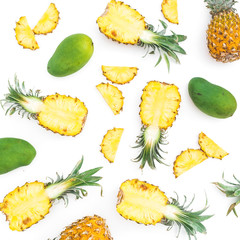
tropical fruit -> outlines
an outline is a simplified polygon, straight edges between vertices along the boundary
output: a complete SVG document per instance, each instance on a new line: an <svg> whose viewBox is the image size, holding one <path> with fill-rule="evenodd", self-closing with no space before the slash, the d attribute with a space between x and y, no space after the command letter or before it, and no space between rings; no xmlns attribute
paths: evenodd
<svg viewBox="0 0 240 240"><path fill-rule="evenodd" d="M87 191L81 187L86 186L101 186L97 183L102 177L92 176L102 168L96 168L80 173L78 173L83 163L83 159L79 161L67 178L64 178L57 174L57 180L48 183L44 183L36 181L35 182L27 183L21 187L18 187L11 192L7 194L0 205L0 209L6 216L9 222L9 226L11 230L22 231L30 227L34 224L43 219L46 214L48 214L53 202L58 199L63 199L67 204L68 200L67 194L74 194L76 198L80 198L87 195Z"/></svg>
<svg viewBox="0 0 240 240"><path fill-rule="evenodd" d="M235 97L227 90L219 86L213 84L204 79L199 77L196 77L191 79L188 85L188 91L191 98L194 103L201 111L210 116L217 118L227 118L232 116L236 110L237 106L237 103Z"/></svg>
<svg viewBox="0 0 240 240"><path fill-rule="evenodd" d="M119 190L118 196L117 209L118 213L126 219L132 220L138 223L155 225L157 223L161 223L169 227L169 230L175 223L179 228L179 232L182 226L188 235L190 240L192 236L196 239L196 232L206 233L206 229L201 222L210 218L212 216L202 214L207 208L207 206L203 209L199 211L195 212L192 210L188 210L190 203L185 206L186 202L186 197L184 204L180 204L178 199L172 198L168 199L166 195L158 187L148 183L141 181L137 179L129 180L122 183Z"/></svg>
<svg viewBox="0 0 240 240"><path fill-rule="evenodd" d="M48 63L47 68L48 72L52 75L56 77L62 77L67 76L76 72L80 70L84 66L85 66L92 56L94 49L93 43L91 38L84 34L73 34L64 39L58 46Z"/></svg>
<svg viewBox="0 0 240 240"><path fill-rule="evenodd" d="M162 5L162 11L164 16L168 21L172 23L177 24L179 23L178 18L177 1L178 0L163 0L161 7Z"/></svg>
<svg viewBox="0 0 240 240"><path fill-rule="evenodd" d="M0 174L3 174L13 170L22 166L26 166L30 164L35 157L36 155L36 151L34 147L28 142L22 139L14 138L0 138Z"/></svg>

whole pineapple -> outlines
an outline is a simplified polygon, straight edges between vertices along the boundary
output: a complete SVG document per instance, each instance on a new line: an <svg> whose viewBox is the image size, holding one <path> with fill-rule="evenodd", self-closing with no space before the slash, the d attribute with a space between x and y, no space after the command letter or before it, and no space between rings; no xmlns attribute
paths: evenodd
<svg viewBox="0 0 240 240"><path fill-rule="evenodd" d="M233 6L237 2L234 0L205 0L207 7L211 9L212 19L208 27L207 34L207 38L209 51L212 57L219 61L226 63L226 62L230 62L240 59L240 20L239 16Z"/></svg>

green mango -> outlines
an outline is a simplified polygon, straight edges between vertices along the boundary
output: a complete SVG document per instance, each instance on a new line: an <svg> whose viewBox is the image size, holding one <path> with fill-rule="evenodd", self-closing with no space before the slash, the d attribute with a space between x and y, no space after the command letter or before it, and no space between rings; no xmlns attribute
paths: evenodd
<svg viewBox="0 0 240 240"><path fill-rule="evenodd" d="M50 59L47 66L47 69L50 74L56 77L62 77L67 76L76 72L86 65L92 56L94 50L94 46L91 38L84 34L73 34L64 39L59 45Z"/></svg>
<svg viewBox="0 0 240 240"><path fill-rule="evenodd" d="M194 103L201 111L210 116L217 118L227 118L232 116L236 110L237 108L237 103L235 97L227 90L217 85L215 85L202 78L198 77L196 77L191 79L188 85L188 91L191 98Z"/></svg>
<svg viewBox="0 0 240 240"><path fill-rule="evenodd" d="M35 157L36 155L36 151L34 147L31 144L24 140L15 138L0 138L0 174L3 174L13 170L22 166L25 166L30 164Z"/></svg>

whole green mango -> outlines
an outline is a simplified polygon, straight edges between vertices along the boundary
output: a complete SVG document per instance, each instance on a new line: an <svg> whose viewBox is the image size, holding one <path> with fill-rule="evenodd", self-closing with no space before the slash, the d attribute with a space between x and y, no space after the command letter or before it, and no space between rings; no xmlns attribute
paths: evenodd
<svg viewBox="0 0 240 240"><path fill-rule="evenodd" d="M3 174L13 170L22 166L25 166L30 164L35 157L36 155L36 151L34 147L31 144L24 140L15 138L0 138L0 174Z"/></svg>
<svg viewBox="0 0 240 240"><path fill-rule="evenodd" d="M227 90L217 85L215 85L202 78L198 77L196 77L191 79L188 85L188 91L191 98L194 103L201 111L210 116L217 118L227 118L232 116L236 110L237 106L237 103L235 97Z"/></svg>
<svg viewBox="0 0 240 240"><path fill-rule="evenodd" d="M50 74L57 77L63 77L74 73L81 69L90 59L93 53L94 49L93 43L90 37L84 34L73 34L64 39L59 45L50 59L47 66L47 69Z"/></svg>

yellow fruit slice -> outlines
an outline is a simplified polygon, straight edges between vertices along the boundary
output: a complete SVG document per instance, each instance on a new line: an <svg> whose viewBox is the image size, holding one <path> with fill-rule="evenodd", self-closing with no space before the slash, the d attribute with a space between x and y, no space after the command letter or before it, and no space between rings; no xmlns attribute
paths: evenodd
<svg viewBox="0 0 240 240"><path fill-rule="evenodd" d="M130 82L137 74L138 68L134 67L128 67L110 66L102 66L102 71L104 76L113 83L120 84L124 84Z"/></svg>
<svg viewBox="0 0 240 240"><path fill-rule="evenodd" d="M101 144L101 150L107 160L111 163L113 163L117 152L118 146L120 142L124 129L122 128L113 128L115 129L108 130L108 131L104 137Z"/></svg>
<svg viewBox="0 0 240 240"><path fill-rule="evenodd" d="M179 177L179 176L195 166L199 164L208 158L206 154L202 151L198 149L197 150L191 149L187 149L189 150L184 151L178 156L177 157L174 163L174 167L173 167L175 178Z"/></svg>
<svg viewBox="0 0 240 240"><path fill-rule="evenodd" d="M162 11L164 16L168 21L172 23L177 24L179 23L178 18L177 1L178 0L163 0L162 5Z"/></svg>
<svg viewBox="0 0 240 240"><path fill-rule="evenodd" d="M199 144L203 152L204 151L208 157L217 158L217 159L221 159L229 154L225 151L214 142L213 140L208 137L202 132L199 135Z"/></svg>
<svg viewBox="0 0 240 240"><path fill-rule="evenodd" d="M110 84L100 83L102 84L100 84L96 86L99 91L115 115L119 114L123 106L124 101L124 97L122 96L122 92L116 87Z"/></svg>
<svg viewBox="0 0 240 240"><path fill-rule="evenodd" d="M36 26L34 27L33 32L36 34L46 34L52 32L56 27L58 23L59 19L59 13L54 3L51 3L48 8L47 10L38 22Z"/></svg>
<svg viewBox="0 0 240 240"><path fill-rule="evenodd" d="M16 22L15 34L16 32L16 37L18 44L24 47L25 48L32 49L30 50L35 50L39 48L37 41L36 42L34 34L33 32L29 25L26 17L25 16L20 18L18 22Z"/></svg>

